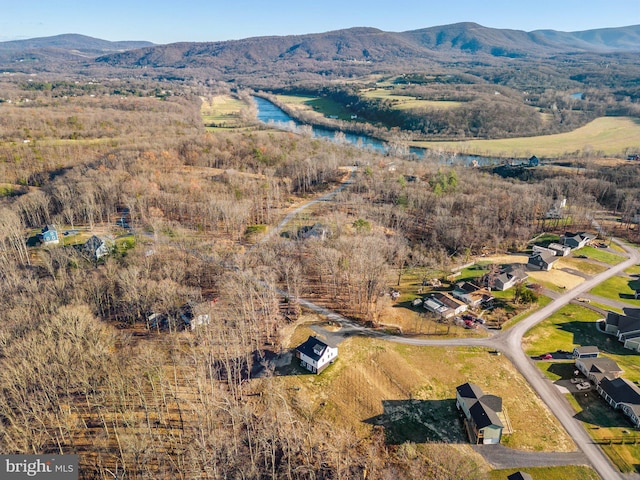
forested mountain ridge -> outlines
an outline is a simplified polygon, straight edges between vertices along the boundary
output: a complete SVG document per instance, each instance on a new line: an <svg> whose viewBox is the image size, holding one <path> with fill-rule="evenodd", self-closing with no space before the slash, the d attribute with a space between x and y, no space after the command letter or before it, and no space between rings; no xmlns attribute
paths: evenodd
<svg viewBox="0 0 640 480"><path fill-rule="evenodd" d="M354 28L316 34L269 37L258 37L224 42L182 43L162 45L102 56L97 61L119 66L184 67L208 67L227 69L236 67L240 64L266 65L279 62L338 61L362 62L395 65L409 61L442 60L453 55L482 54L497 57L541 57L565 53L605 53L640 50L640 26L567 33L547 30L532 32L489 28L473 23L460 23L450 25L397 33L383 31L372 28Z"/></svg>
<svg viewBox="0 0 640 480"><path fill-rule="evenodd" d="M359 27L327 32L301 35L257 37L229 41L207 42L183 42L161 45L141 41L111 42L81 35L70 34L16 41L0 42L0 63L5 68L15 67L19 63L22 71L35 64L42 70L54 71L58 69L78 67L142 67L178 69L207 69L228 77L281 70L318 73L335 71L338 65L343 75L392 70L409 66L426 66L454 61L473 61L482 56L484 62L491 63L501 58L546 58L566 54L614 54L640 51L640 25L573 32L542 30L528 32L517 30L488 28L471 22L465 22L402 32L388 32L373 28Z"/></svg>

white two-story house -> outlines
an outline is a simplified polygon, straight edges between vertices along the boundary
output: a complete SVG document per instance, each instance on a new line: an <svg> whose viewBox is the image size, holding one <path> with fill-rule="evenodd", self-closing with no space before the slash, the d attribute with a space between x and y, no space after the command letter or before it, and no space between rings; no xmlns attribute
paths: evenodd
<svg viewBox="0 0 640 480"><path fill-rule="evenodd" d="M314 336L310 336L307 340L296 348L296 357L300 359L301 366L314 373L319 373L336 360L338 356L338 348L330 345L320 340Z"/></svg>

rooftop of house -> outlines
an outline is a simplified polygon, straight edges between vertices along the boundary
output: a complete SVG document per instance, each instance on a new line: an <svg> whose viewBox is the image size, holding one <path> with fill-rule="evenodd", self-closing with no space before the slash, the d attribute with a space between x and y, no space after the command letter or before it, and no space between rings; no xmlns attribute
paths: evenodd
<svg viewBox="0 0 640 480"><path fill-rule="evenodd" d="M297 351L316 361L320 359L325 352L328 347L335 348L335 346L323 341L314 336L310 336L307 340L296 348Z"/></svg>
<svg viewBox="0 0 640 480"><path fill-rule="evenodd" d="M507 477L507 480L533 480L533 477L528 473L519 471L512 474Z"/></svg>
<svg viewBox="0 0 640 480"><path fill-rule="evenodd" d="M543 262L549 264L554 263L558 258L551 252L540 251L532 254L529 258L529 263L539 264Z"/></svg>
<svg viewBox="0 0 640 480"><path fill-rule="evenodd" d="M613 379L606 377L601 380L599 387L605 392L617 403L625 403L631 405L636 405L640 406L640 388L630 381L623 378L615 378Z"/></svg>
<svg viewBox="0 0 640 480"><path fill-rule="evenodd" d="M618 327L618 332L622 334L635 331L640 330L640 317L621 314L616 312L608 311L606 319L606 324Z"/></svg>
<svg viewBox="0 0 640 480"><path fill-rule="evenodd" d="M459 301L446 293L440 292L436 292L431 295L433 299L434 299L449 308L454 310L466 304Z"/></svg>
<svg viewBox="0 0 640 480"><path fill-rule="evenodd" d="M587 372L594 375L599 381L606 376L610 374L615 376L623 371L617 364L615 361L605 357L596 358L576 359L576 365L579 361L584 367Z"/></svg>
<svg viewBox="0 0 640 480"><path fill-rule="evenodd" d="M588 354L599 353L599 350L597 346L579 346L581 347L576 347L574 348L574 352L578 354Z"/></svg>
<svg viewBox="0 0 640 480"><path fill-rule="evenodd" d="M502 412L502 398L494 395L486 395L479 386L469 382L456 387L456 390L459 397L463 399L469 410L471 416L476 425L480 428L493 425L504 427L496 412Z"/></svg>

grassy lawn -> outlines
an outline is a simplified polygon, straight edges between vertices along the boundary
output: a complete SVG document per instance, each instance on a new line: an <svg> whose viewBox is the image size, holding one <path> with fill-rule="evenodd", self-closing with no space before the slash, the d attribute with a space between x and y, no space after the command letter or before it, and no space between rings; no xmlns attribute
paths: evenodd
<svg viewBox="0 0 640 480"><path fill-rule="evenodd" d="M415 142L416 146L431 148L441 148L447 151L456 151L462 153L508 157L506 156L526 157L534 155L550 158L554 158L568 153L584 151L587 146L593 151L598 151L606 155L623 155L627 149L636 149L640 143L640 120L630 117L600 117L582 127L567 133L535 137L488 140L475 140L459 142Z"/></svg>
<svg viewBox="0 0 640 480"><path fill-rule="evenodd" d="M602 399L596 391L592 391L566 395L569 401L576 412L576 418L582 422L586 430L594 440L600 443L604 451L623 473L636 472L636 467L640 462L640 445L633 442L640 442L640 432L632 427L631 423L627 419L620 411L614 410Z"/></svg>
<svg viewBox="0 0 640 480"><path fill-rule="evenodd" d="M601 317L598 313L579 305L568 304L564 307L530 330L523 339L523 347L528 355L535 356L560 350L572 351L575 346L596 346L623 369L623 376L632 381L640 381L640 355L624 348L613 336L602 333L598 330L595 321ZM549 362L539 362L538 367L544 371L548 368Z"/></svg>
<svg viewBox="0 0 640 480"><path fill-rule="evenodd" d="M589 293L610 299L623 302L628 304L631 306L640 307L640 299L634 299L634 289L640 288L640 280L627 278L618 276L614 276L592 289Z"/></svg>
<svg viewBox="0 0 640 480"><path fill-rule="evenodd" d="M409 440L416 443L444 443L467 444L467 440L455 404L455 387L468 381L478 384L487 392L503 397L504 406L515 432L504 438L504 443L513 448L531 451L571 451L575 446L557 421L551 420L548 411L526 382L505 357L492 355L484 348L424 348L359 337L353 337L340 344L340 359L320 375L286 375L276 377L291 395L290 401L313 417L314 421L328 421L351 427L365 437L373 424L384 426L388 443L397 444Z"/></svg>
<svg viewBox="0 0 640 480"><path fill-rule="evenodd" d="M640 443L640 431L634 429L629 421L621 412L611 409L594 389L587 392L578 392L566 394L567 399L575 411L577 419L583 422L585 428L592 438L602 444L604 450L622 472L633 472L640 459L640 445L633 444L636 442ZM575 368L572 361L564 362L539 362L538 366L549 379L553 382L561 380L567 381L573 377Z"/></svg>
<svg viewBox="0 0 640 480"><path fill-rule="evenodd" d="M630 267L630 268L625 270L625 274L626 273L630 275L640 275L640 265L635 265L637 266Z"/></svg>
<svg viewBox="0 0 640 480"><path fill-rule="evenodd" d="M566 350L571 351L575 346L596 345L603 344L603 346L614 345L618 342L612 337L598 332L594 322L602 317L599 314L582 306L569 304L553 314L544 321L529 330L523 339L523 346L526 353L531 356L535 356L559 350Z"/></svg>
<svg viewBox="0 0 640 480"><path fill-rule="evenodd" d="M584 466L563 466L559 467L538 467L534 468L530 467L515 469L495 470L489 473L488 480L504 480L510 475L519 471L529 473L534 479L555 480L599 480L600 476L591 468Z"/></svg>
<svg viewBox="0 0 640 480"><path fill-rule="evenodd" d="M603 249L599 249L594 247L586 246L576 251L578 255L584 255L592 259L597 260L610 265L615 265L623 261L627 258L610 252Z"/></svg>

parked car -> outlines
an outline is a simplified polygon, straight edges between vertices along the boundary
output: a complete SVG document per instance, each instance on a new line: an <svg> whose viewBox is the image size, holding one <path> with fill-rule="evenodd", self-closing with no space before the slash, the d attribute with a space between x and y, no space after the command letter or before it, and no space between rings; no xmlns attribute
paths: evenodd
<svg viewBox="0 0 640 480"><path fill-rule="evenodd" d="M544 360L548 360L553 358L553 355L550 353L546 353L548 354L541 355L541 357L540 358Z"/></svg>
<svg viewBox="0 0 640 480"><path fill-rule="evenodd" d="M582 382L578 384L577 383L576 388L579 390L587 390L591 388L591 384L588 382Z"/></svg>
<svg viewBox="0 0 640 480"><path fill-rule="evenodd" d="M579 297L575 299L577 300L577 301L585 303L589 303L591 302L590 299L581 297Z"/></svg>

